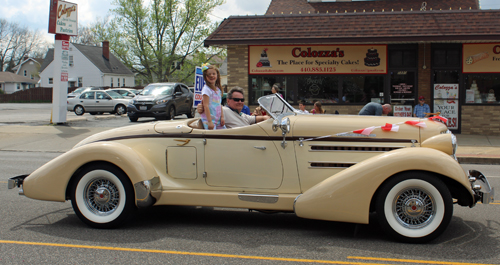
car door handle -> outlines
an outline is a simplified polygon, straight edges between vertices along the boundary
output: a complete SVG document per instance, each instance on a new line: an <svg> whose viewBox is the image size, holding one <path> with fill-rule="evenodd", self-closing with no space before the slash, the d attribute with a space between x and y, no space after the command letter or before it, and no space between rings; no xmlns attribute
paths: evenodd
<svg viewBox="0 0 500 265"><path fill-rule="evenodd" d="M264 146L254 146L254 148L261 150L266 150L266 147Z"/></svg>

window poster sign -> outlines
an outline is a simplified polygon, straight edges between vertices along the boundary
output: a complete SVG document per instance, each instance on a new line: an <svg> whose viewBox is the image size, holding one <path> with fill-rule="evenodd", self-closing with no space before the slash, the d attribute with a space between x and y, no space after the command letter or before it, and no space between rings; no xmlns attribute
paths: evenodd
<svg viewBox="0 0 500 265"><path fill-rule="evenodd" d="M463 44L463 73L500 73L500 43L486 43L484 44Z"/></svg>
<svg viewBox="0 0 500 265"><path fill-rule="evenodd" d="M449 129L458 130L458 117L459 101L458 92L459 84L434 84L434 108L433 112L440 112L440 116L444 117L448 119L447 125Z"/></svg>
<svg viewBox="0 0 500 265"><path fill-rule="evenodd" d="M78 27L77 4L72 3L61 0L50 0L49 28L48 33L61 34L74 36L78 35L77 31Z"/></svg>
<svg viewBox="0 0 500 265"><path fill-rule="evenodd" d="M412 117L413 115L412 108L414 108L410 105L394 105L393 111L393 115L396 117Z"/></svg>
<svg viewBox="0 0 500 265"><path fill-rule="evenodd" d="M285 74L387 74L387 45L307 45L303 46L291 45L280 46L266 45L249 45L249 74L270 74L274 75Z"/></svg>

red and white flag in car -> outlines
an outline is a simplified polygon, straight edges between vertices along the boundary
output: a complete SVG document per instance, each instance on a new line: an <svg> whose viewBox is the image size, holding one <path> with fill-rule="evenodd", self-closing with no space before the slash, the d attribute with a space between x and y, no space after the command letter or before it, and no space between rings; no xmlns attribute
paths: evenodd
<svg viewBox="0 0 500 265"><path fill-rule="evenodd" d="M412 120L414 121L407 121L404 123L411 125L421 127L426 128L426 126L425 122L421 122L417 120Z"/></svg>
<svg viewBox="0 0 500 265"><path fill-rule="evenodd" d="M386 123L386 125L381 127L382 130L386 131L390 131L397 132L399 131L399 127L398 125Z"/></svg>
<svg viewBox="0 0 500 265"><path fill-rule="evenodd" d="M370 133L377 127L371 126L373 127L370 127L363 129L352 131L355 133L365 135L370 135Z"/></svg>

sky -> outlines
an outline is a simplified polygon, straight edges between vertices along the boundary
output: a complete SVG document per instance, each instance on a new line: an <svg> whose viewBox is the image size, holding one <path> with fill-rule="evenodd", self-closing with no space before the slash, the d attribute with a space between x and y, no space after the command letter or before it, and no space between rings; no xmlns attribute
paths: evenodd
<svg viewBox="0 0 500 265"><path fill-rule="evenodd" d="M49 9L50 0L0 0L3 2L0 8L0 17L10 22L14 22L33 30L40 30L46 39L52 41L54 40L54 35L47 33L48 29ZM216 8L209 16L215 21L220 21L232 15L264 15L271 0L226 0L225 4ZM78 19L80 25L87 25L93 22L97 19L106 17L110 9L115 7L111 4L114 0L67 0L65 1L78 4ZM500 0L480 0L480 5L482 9L500 9Z"/></svg>

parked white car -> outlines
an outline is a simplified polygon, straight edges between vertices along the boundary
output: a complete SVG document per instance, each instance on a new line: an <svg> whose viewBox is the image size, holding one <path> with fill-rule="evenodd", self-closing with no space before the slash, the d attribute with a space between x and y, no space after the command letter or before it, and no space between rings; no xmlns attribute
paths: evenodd
<svg viewBox="0 0 500 265"><path fill-rule="evenodd" d="M109 89L105 91L112 91L116 92L126 98L134 98L138 93L139 95L140 91L135 89L119 88L112 88L114 89Z"/></svg>
<svg viewBox="0 0 500 265"><path fill-rule="evenodd" d="M104 90L104 88L100 87L80 87L75 90L67 95L67 98L73 98L78 97L82 93L86 91L93 90Z"/></svg>
<svg viewBox="0 0 500 265"><path fill-rule="evenodd" d="M93 115L104 112L108 112L112 114L117 113L115 114L121 115L127 113L127 108L126 106L131 98L126 98L116 92L112 91L97 91L92 90L81 93L83 94L74 98L68 98L67 103L67 111L74 111L76 115L83 115L86 111Z"/></svg>

